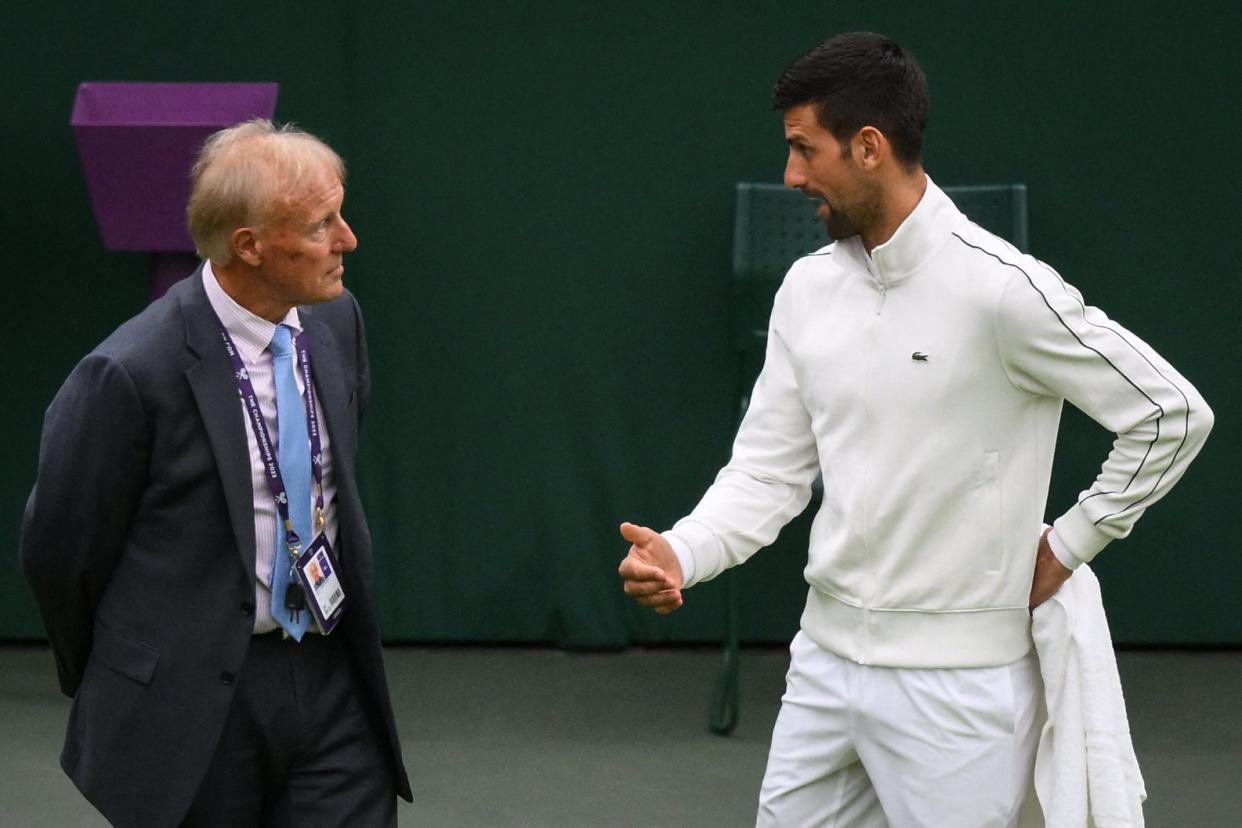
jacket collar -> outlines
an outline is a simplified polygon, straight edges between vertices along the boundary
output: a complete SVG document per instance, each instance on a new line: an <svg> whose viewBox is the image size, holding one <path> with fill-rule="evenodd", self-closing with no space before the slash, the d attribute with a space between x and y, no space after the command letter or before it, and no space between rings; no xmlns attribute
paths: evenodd
<svg viewBox="0 0 1242 828"><path fill-rule="evenodd" d="M951 239L951 230L966 219L947 195L928 176L926 189L918 204L889 240L870 251L870 264L860 236L845 240L845 245L880 285L885 288L895 286L913 275Z"/></svg>

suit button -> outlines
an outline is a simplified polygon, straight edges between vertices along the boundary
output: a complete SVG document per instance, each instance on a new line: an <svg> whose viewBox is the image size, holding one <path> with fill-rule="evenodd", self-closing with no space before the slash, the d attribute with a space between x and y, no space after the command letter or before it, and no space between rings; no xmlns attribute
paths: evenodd
<svg viewBox="0 0 1242 828"><path fill-rule="evenodd" d="M253 616L255 609L254 603L244 602L240 605L241 613L245 616Z"/></svg>
<svg viewBox="0 0 1242 828"><path fill-rule="evenodd" d="M233 685L236 676L231 672L227 671L222 671L220 674L220 682L224 685Z"/></svg>

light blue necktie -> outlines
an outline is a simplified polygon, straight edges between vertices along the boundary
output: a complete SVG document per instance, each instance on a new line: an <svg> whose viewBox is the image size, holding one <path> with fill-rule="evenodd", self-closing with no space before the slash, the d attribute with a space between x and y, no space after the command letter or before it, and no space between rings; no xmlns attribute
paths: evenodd
<svg viewBox="0 0 1242 828"><path fill-rule="evenodd" d="M278 460L288 500L288 511L304 552L312 542L310 508L311 486L311 463L306 409L296 381L296 358L293 350L291 329L285 325L278 325L269 347L273 360L277 402ZM273 618L298 642L310 624L312 613L308 605L298 613L298 620L294 621L284 604L287 586L290 582L291 559L285 539L285 528L277 515L277 543L271 580L271 610Z"/></svg>

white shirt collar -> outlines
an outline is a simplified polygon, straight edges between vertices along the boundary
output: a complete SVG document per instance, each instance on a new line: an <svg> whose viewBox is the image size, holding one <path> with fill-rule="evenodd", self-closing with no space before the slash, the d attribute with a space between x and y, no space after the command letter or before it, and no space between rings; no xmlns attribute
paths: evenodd
<svg viewBox="0 0 1242 828"><path fill-rule="evenodd" d="M226 293L219 283L210 261L204 261L202 272L203 285L210 304L244 359L251 363L257 361L267 349L275 332L276 324L262 318L240 305ZM292 328L295 336L302 331L297 307L290 309L281 323Z"/></svg>

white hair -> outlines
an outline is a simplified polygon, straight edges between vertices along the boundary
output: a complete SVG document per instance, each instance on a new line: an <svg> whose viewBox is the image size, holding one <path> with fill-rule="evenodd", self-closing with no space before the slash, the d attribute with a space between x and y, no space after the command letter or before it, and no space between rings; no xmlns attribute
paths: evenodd
<svg viewBox="0 0 1242 828"><path fill-rule="evenodd" d="M217 264L227 264L233 257L229 237L236 228L247 226L262 227L307 190L320 182L325 174L334 176L343 184L345 179L345 164L338 154L320 139L291 125L277 126L267 119L256 118L216 132L206 140L191 171L192 189L187 206L187 224L199 255Z"/></svg>

